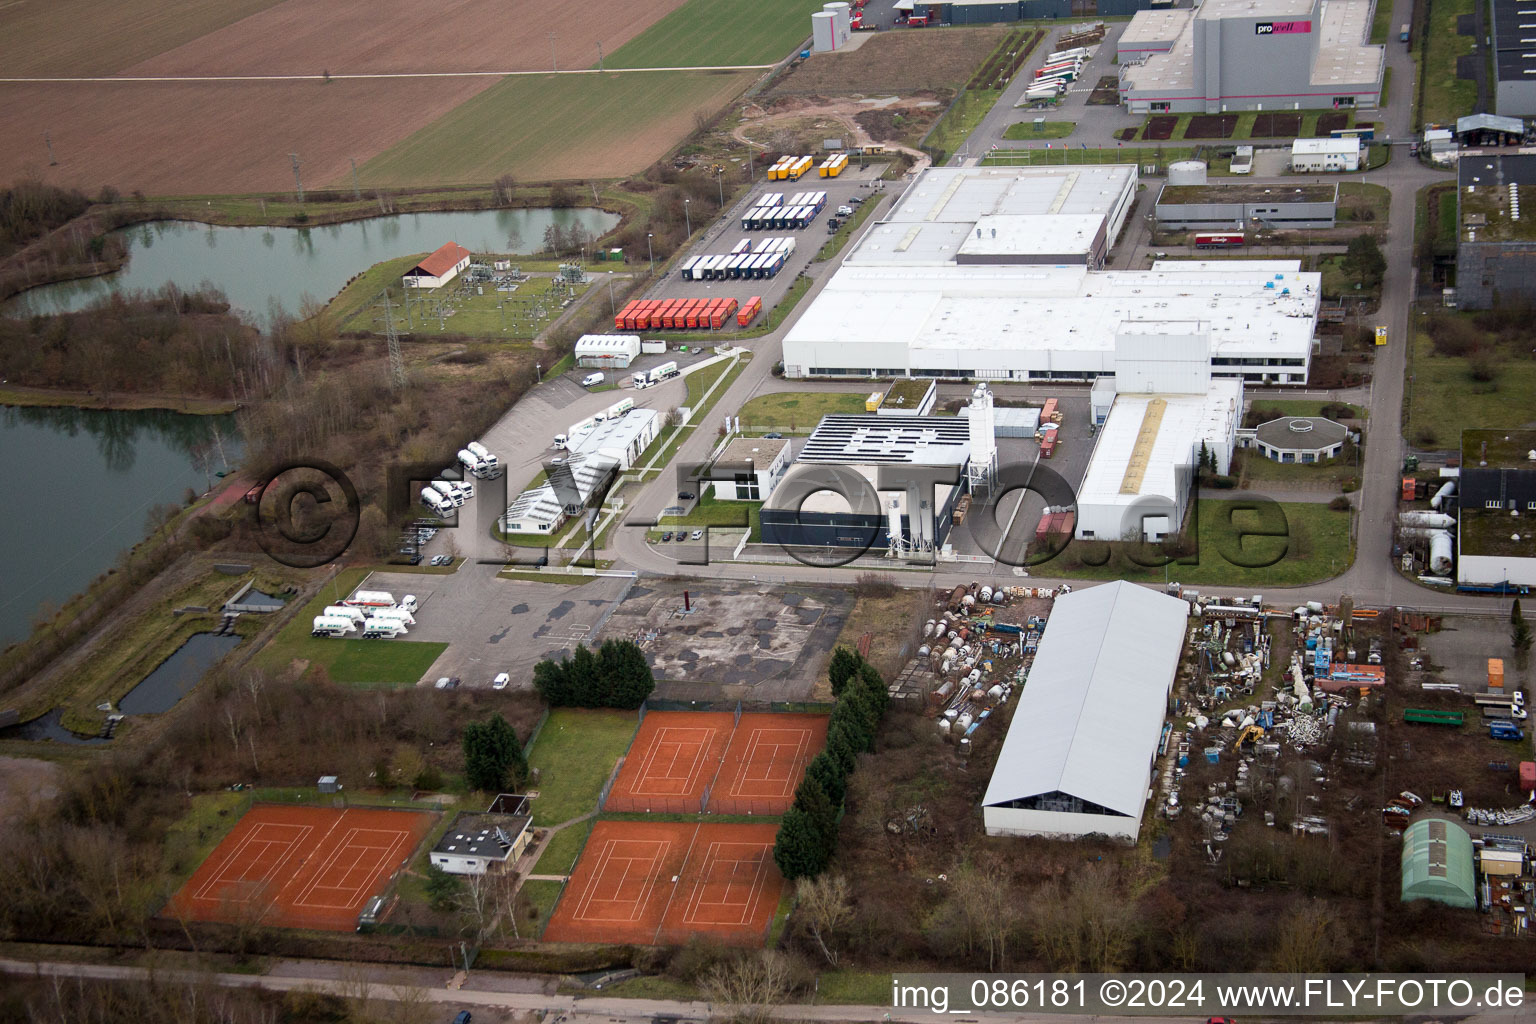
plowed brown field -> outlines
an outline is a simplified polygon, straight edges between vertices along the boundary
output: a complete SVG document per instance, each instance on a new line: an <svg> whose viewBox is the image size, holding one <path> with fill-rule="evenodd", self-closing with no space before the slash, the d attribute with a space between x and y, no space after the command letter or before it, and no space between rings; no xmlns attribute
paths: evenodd
<svg viewBox="0 0 1536 1024"><path fill-rule="evenodd" d="M424 5L413 0L288 0L127 69L129 75L254 75L374 73L551 70L552 52L548 33L555 32L553 54L562 70L596 66L599 41L608 53L681 4L682 0L607 0L554 6L529 0L452 0ZM433 80L421 84L421 91L437 88Z"/></svg>
<svg viewBox="0 0 1536 1024"><path fill-rule="evenodd" d="M106 75L195 39L274 4L281 0L29 0L20 2L0 2L0 74L15 77L45 76L52 77Z"/></svg>
<svg viewBox="0 0 1536 1024"><path fill-rule="evenodd" d="M149 194L233 193L291 189L293 181L289 153L299 153L304 181L311 187L337 182L350 173L348 157L363 160L397 143L494 83L495 78L419 80L410 79L319 82L231 83L61 83L41 85L0 85L0 136L14 141L0 150L0 183L33 171L48 181L91 189L110 184L126 192L137 188ZM58 166L48 166L41 133L50 130Z"/></svg>

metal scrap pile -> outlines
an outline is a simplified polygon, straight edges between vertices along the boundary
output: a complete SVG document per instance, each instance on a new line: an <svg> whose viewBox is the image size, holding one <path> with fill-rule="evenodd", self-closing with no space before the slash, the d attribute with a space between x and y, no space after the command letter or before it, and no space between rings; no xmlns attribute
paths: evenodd
<svg viewBox="0 0 1536 1024"><path fill-rule="evenodd" d="M934 684L928 693L929 704L937 714L941 734L956 741L968 752L971 736L997 707L1007 703L1015 688L1023 685L1045 627L1046 614L1029 615L1022 624L997 621L996 611L1017 601L1037 599L1053 600L1057 593L1070 593L1070 586L1059 589L984 585L974 582L967 586L958 586L943 600L944 610L925 624L915 665L924 666Z"/></svg>

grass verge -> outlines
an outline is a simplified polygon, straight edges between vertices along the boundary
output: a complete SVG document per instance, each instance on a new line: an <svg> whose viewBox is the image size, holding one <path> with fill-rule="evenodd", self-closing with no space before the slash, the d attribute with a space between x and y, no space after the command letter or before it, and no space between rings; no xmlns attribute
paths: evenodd
<svg viewBox="0 0 1536 1024"><path fill-rule="evenodd" d="M1001 91L994 89L964 90L930 131L921 147L931 155L935 166L942 166L959 150L1001 96Z"/></svg>
<svg viewBox="0 0 1536 1024"><path fill-rule="evenodd" d="M1070 136L1076 128L1076 122L1047 120L1040 127L1044 130L1039 130L1033 121L1015 122L1004 131L1004 139L1019 141L1062 139Z"/></svg>
<svg viewBox="0 0 1536 1024"><path fill-rule="evenodd" d="M519 892L525 899L532 916L528 929L531 935L541 934L549 919L563 889L563 883L540 880L532 880L523 882Z"/></svg>
<svg viewBox="0 0 1536 1024"><path fill-rule="evenodd" d="M533 801L533 825L540 826L559 824L596 809L598 796L619 758L627 750L639 720L634 712L576 709L557 709L552 711L529 754L530 767L539 771L538 798Z"/></svg>
<svg viewBox="0 0 1536 1024"><path fill-rule="evenodd" d="M582 821L570 825L554 835L541 855L532 873L567 875L572 871L583 848L592 827L591 821Z"/></svg>
<svg viewBox="0 0 1536 1024"><path fill-rule="evenodd" d="M1334 511L1322 502L1270 503L1271 513L1249 511L1254 501L1201 498L1198 504L1198 552L1164 567L1160 552L1137 545L1074 540L1052 560L1030 567L1036 576L1094 579L1123 579L1135 582L1174 581L1192 585L1265 586L1298 586L1330 579L1345 571L1355 558L1351 534L1351 510Z"/></svg>

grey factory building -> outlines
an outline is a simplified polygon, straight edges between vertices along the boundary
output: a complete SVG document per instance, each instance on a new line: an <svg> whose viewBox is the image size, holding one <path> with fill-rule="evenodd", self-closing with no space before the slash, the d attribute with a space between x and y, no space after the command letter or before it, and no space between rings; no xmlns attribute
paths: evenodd
<svg viewBox="0 0 1536 1024"><path fill-rule="evenodd" d="M1497 114L1517 117L1536 116L1536 4L1528 0L1492 0L1492 41L1495 69L1495 110Z"/></svg>
<svg viewBox="0 0 1536 1024"><path fill-rule="evenodd" d="M1246 229L1289 230L1331 228L1335 226L1338 184L1268 185L1241 184L1165 185L1160 192L1154 210L1158 226L1165 230L1242 230Z"/></svg>
<svg viewBox="0 0 1536 1024"><path fill-rule="evenodd" d="M1498 305L1536 303L1536 156L1507 155L1489 156L1466 156L1458 162L1456 304L1464 309L1488 309Z"/></svg>
<svg viewBox="0 0 1536 1024"><path fill-rule="evenodd" d="M1384 46L1368 44L1373 8L1372 0L1209 0L1193 9L1152 9L1136 14L1117 43L1121 102L1131 113L1261 111L1374 108L1378 105L1385 62Z"/></svg>

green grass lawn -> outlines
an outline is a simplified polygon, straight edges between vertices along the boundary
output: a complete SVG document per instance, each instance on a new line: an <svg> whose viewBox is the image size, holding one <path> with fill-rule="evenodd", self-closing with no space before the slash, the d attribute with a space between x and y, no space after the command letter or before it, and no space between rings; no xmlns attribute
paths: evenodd
<svg viewBox="0 0 1536 1024"><path fill-rule="evenodd" d="M809 392L773 393L754 397L742 406L739 413L744 429L755 431L809 431L826 415L864 413L867 393Z"/></svg>
<svg viewBox="0 0 1536 1024"><path fill-rule="evenodd" d="M536 936L542 932L557 902L563 888L562 883L551 881L534 880L523 882L519 892L536 912L536 917L530 921L519 920L519 927L524 935Z"/></svg>
<svg viewBox="0 0 1536 1024"><path fill-rule="evenodd" d="M1369 42L1374 45L1387 44L1390 35L1392 39L1396 41L1395 31L1396 27L1392 25L1393 5L1389 0L1382 0L1377 6L1373 19Z"/></svg>
<svg viewBox="0 0 1536 1024"><path fill-rule="evenodd" d="M1111 550L1101 543L1074 541L1057 557L1031 569L1038 576L1097 579L1125 579L1138 582L1169 580L1192 585L1267 586L1296 586L1331 578L1346 570L1355 556L1350 537L1350 511L1332 511L1323 503L1279 503L1279 518L1261 521L1259 513L1243 510L1244 500L1215 500L1203 497L1199 503L1199 538L1198 564L1173 564L1152 568L1139 565L1129 557L1127 545L1117 544ZM1141 556L1143 561L1161 562L1152 551Z"/></svg>
<svg viewBox="0 0 1536 1024"><path fill-rule="evenodd" d="M539 769L538 798L533 801L533 825L540 826L558 824L595 810L598 796L619 758L628 749L637 725L637 713L609 710L557 709L552 711L529 754L529 767Z"/></svg>
<svg viewBox="0 0 1536 1024"><path fill-rule="evenodd" d="M844 969L820 972L817 997L819 1002L860 1005L883 1005L889 1002L891 997L891 976L889 972L868 972Z"/></svg>
<svg viewBox="0 0 1536 1024"><path fill-rule="evenodd" d="M281 670L297 659L324 666L334 682L363 684L416 684L448 645L398 639L390 640L339 639L310 636L311 622L326 606L346 597L366 576L368 569L356 568L342 571L263 648L255 657L256 664L272 670Z"/></svg>
<svg viewBox="0 0 1536 1024"><path fill-rule="evenodd" d="M1342 267L1344 257L1341 253L1323 256L1318 264L1322 276L1321 291L1324 298L1338 298L1345 295L1379 299L1381 289L1379 285L1362 289L1357 287L1358 280L1346 274Z"/></svg>
<svg viewBox="0 0 1536 1024"><path fill-rule="evenodd" d="M1255 449L1247 449L1241 453L1242 479L1244 486L1262 491L1266 483L1282 486L1323 481L1338 489L1345 480L1358 478L1360 471L1351 449L1347 445L1345 451L1333 462L1307 464L1278 462L1264 457Z"/></svg>
<svg viewBox="0 0 1536 1024"><path fill-rule="evenodd" d="M1477 98L1476 82L1457 78L1457 58L1475 53L1476 37L1457 35L1456 28L1458 16L1473 14L1475 0L1437 0L1431 7L1431 19L1424 40L1424 58L1421 69L1424 80L1423 106L1419 116L1423 123L1451 124L1458 117L1471 113Z"/></svg>
<svg viewBox="0 0 1536 1024"><path fill-rule="evenodd" d="M1378 225L1384 231L1390 212L1390 191L1383 186L1358 181L1340 183L1339 190L1340 219Z"/></svg>
<svg viewBox="0 0 1536 1024"><path fill-rule="evenodd" d="M404 330L404 311L400 304L401 296L400 280L403 274L428 254L418 253L380 262L372 266L346 285L328 305L327 311L339 329L358 329L345 326L362 316L381 315L382 309L375 309L379 304L381 294L389 287L398 330Z"/></svg>
<svg viewBox="0 0 1536 1024"><path fill-rule="evenodd" d="M1077 124L1071 121L1054 121L1046 120L1043 125L1043 130L1037 131L1033 121L1023 121L1012 124L1005 130L1004 138L1012 140L1048 140L1064 138L1072 134Z"/></svg>
<svg viewBox="0 0 1536 1024"><path fill-rule="evenodd" d="M1001 94L1000 90L993 89L965 90L930 131L925 140L923 147L931 155L936 166L941 165L957 152L961 151L970 135L996 103Z"/></svg>
<svg viewBox="0 0 1536 1024"><path fill-rule="evenodd" d="M676 530L681 527L689 531L707 526L738 529L744 526L749 530L749 542L757 542L761 537L760 514L763 503L759 501L743 501L721 500L714 498L711 491L707 489L701 492L699 500L686 516L663 516L658 521L658 529L647 531L648 539L658 540L663 532ZM702 484L705 489L710 485Z"/></svg>
<svg viewBox="0 0 1536 1024"><path fill-rule="evenodd" d="M367 162L358 170L364 186L487 182L507 173L524 180L593 179L621 177L649 166L695 128L695 114L709 116L753 82L755 73L678 72L615 75L517 76L506 78ZM799 19L785 19L797 33L804 31Z"/></svg>
<svg viewBox="0 0 1536 1024"><path fill-rule="evenodd" d="M486 284L483 294L461 292L458 282L417 296L413 291L409 310L401 304L397 288L392 292L393 314L397 330L430 334L439 330L474 336L520 341L530 341L563 313L568 303L581 295L589 286L584 285L562 295L553 294L553 279L540 277L522 282L514 292L505 294ZM375 289L373 301L365 303L339 325L341 330L384 333L384 310ZM443 304L447 315L439 318L436 307Z"/></svg>
<svg viewBox="0 0 1536 1024"><path fill-rule="evenodd" d="M980 163L985 166L1026 166L1086 164L1114 164L1130 162L1145 163L1157 163L1159 156L1164 166L1170 162L1192 158L1195 151L1193 147L1154 146L1094 147L1086 149L1064 145L1050 149L1000 150L987 154Z"/></svg>
<svg viewBox="0 0 1536 1024"><path fill-rule="evenodd" d="M731 365L730 360L722 360L688 375L685 379L687 389L686 406L697 407L711 387Z"/></svg>
<svg viewBox="0 0 1536 1024"><path fill-rule="evenodd" d="M1322 400L1300 399L1273 399L1263 397L1255 399L1251 402L1251 407L1278 411L1281 415L1292 416L1321 416L1324 406L1343 404L1350 410L1353 419L1363 419L1367 411L1359 406L1346 403L1336 403Z"/></svg>
<svg viewBox="0 0 1536 1024"><path fill-rule="evenodd" d="M547 874L568 875L572 870L591 830L592 825L591 821L583 821L571 825L555 834L541 855L532 873L537 874Z"/></svg>
<svg viewBox="0 0 1536 1024"><path fill-rule="evenodd" d="M664 429L636 463L635 467L648 467L655 459L655 465L649 472L658 472L670 463L681 446L745 369L748 364L748 358L742 355L733 365L727 361L715 365L722 368L731 366L708 399L701 404L691 397L689 401L695 401L692 421L681 430L674 433L672 428ZM690 396L695 393L694 377L715 372L715 366L688 377ZM700 397L709 388L707 383L697 391Z"/></svg>
<svg viewBox="0 0 1536 1024"><path fill-rule="evenodd" d="M604 66L613 68L754 65L774 63L790 54L809 34L809 15L822 9L818 0L778 0L774 3L744 4L734 0L689 0L605 58Z"/></svg>
<svg viewBox="0 0 1536 1024"><path fill-rule="evenodd" d="M1432 447L1456 445L1463 429L1482 427L1490 429L1524 427L1536 419L1532 396L1536 394L1536 360L1504 357L1499 364L1496 379L1478 383L1471 377L1472 359L1437 355L1428 336L1416 331L1409 358L1404 436L1414 443Z"/></svg>

